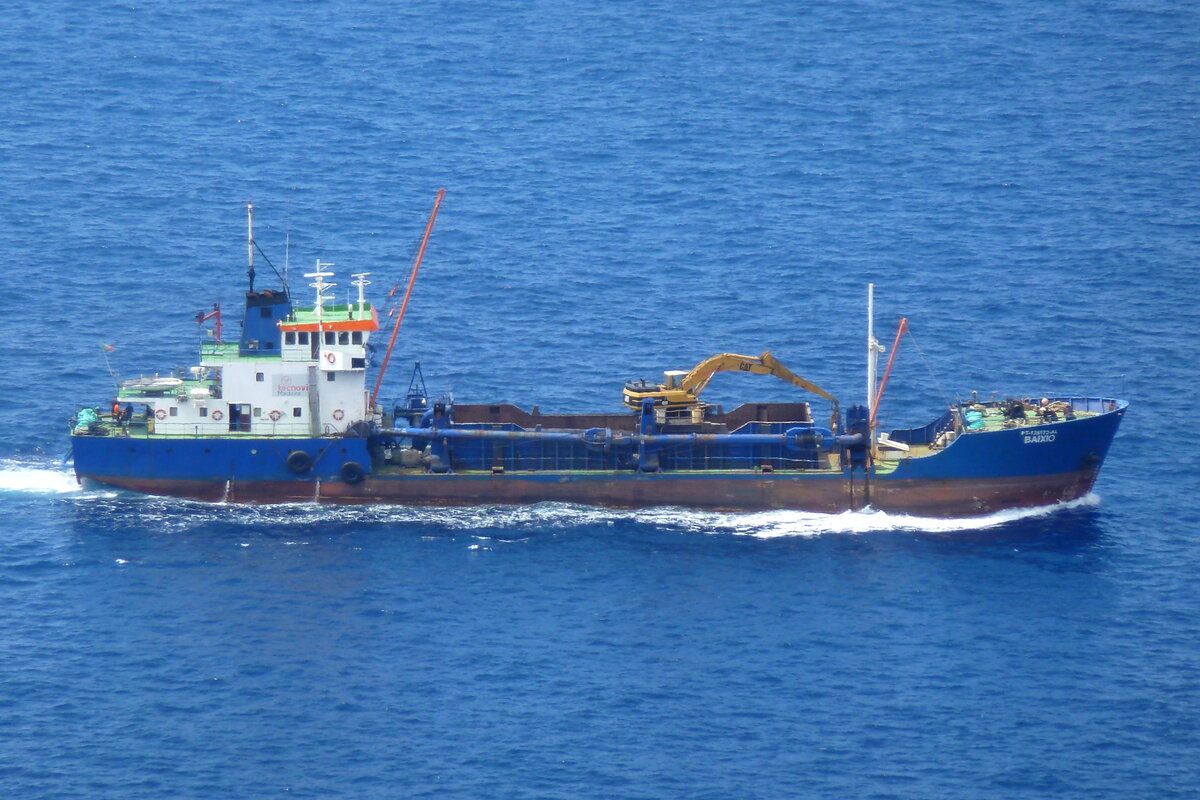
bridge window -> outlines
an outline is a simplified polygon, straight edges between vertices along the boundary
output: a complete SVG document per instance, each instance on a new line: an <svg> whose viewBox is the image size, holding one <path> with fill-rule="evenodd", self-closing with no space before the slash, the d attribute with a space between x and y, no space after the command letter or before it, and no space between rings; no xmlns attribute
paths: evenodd
<svg viewBox="0 0 1200 800"><path fill-rule="evenodd" d="M296 334L293 330L285 333L285 344L290 345L296 345Z"/></svg>
<svg viewBox="0 0 1200 800"><path fill-rule="evenodd" d="M326 331L324 334L324 343L327 345L331 345L335 343L335 333L332 331Z"/></svg>
<svg viewBox="0 0 1200 800"><path fill-rule="evenodd" d="M338 345L349 345L349 333L345 331L341 331L338 335Z"/></svg>
<svg viewBox="0 0 1200 800"><path fill-rule="evenodd" d="M309 344L309 334L306 330L298 333L298 344L305 345Z"/></svg>
<svg viewBox="0 0 1200 800"><path fill-rule="evenodd" d="M363 333L360 331L356 331L352 333L352 343L358 345L363 344Z"/></svg>

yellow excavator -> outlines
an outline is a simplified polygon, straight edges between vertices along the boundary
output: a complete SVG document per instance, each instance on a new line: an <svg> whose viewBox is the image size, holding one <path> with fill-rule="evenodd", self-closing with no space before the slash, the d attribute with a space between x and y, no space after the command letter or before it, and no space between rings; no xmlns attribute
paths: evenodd
<svg viewBox="0 0 1200 800"><path fill-rule="evenodd" d="M698 421L707 405L700 401L699 396L718 372L737 371L755 374L769 374L828 400L833 405L833 418L838 419L839 405L835 397L817 385L794 374L767 351L758 357L727 353L715 355L703 361L687 372L676 370L664 372L664 383L655 385L644 381L627 383L623 392L623 404L632 409L639 409L644 399L653 399L658 407L665 406L666 419L687 419Z"/></svg>

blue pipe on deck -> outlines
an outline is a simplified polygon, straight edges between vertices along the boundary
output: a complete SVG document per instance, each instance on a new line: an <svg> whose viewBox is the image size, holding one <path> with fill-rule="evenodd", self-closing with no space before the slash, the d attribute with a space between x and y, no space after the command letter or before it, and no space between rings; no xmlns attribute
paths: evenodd
<svg viewBox="0 0 1200 800"><path fill-rule="evenodd" d="M595 428L580 432L525 431L455 428L406 428L383 429L383 435L417 438L477 439L508 441L580 442L596 446L664 446L706 444L721 445L783 445L792 449L810 448L824 450L861 445L864 440L863 434L834 435L829 430L812 428L793 428L782 434L618 434L614 436L610 429Z"/></svg>
<svg viewBox="0 0 1200 800"><path fill-rule="evenodd" d="M417 438L439 439L443 438L458 439L477 439L511 441L533 440L542 441L575 442L586 441L583 433L524 431L512 431L481 429L451 428L419 428L404 427L382 430L383 435Z"/></svg>

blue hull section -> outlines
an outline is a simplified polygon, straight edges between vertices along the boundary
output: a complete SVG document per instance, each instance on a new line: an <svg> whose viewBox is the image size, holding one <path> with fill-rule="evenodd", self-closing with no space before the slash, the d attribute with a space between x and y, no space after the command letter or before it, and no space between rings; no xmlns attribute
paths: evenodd
<svg viewBox="0 0 1200 800"><path fill-rule="evenodd" d="M1103 462L1126 409L1123 404L1114 410L1097 416L1040 425L1026 425L1003 430L961 435L949 446L933 455L901 461L888 479L901 480L988 479L1016 478L1058 474L1097 468Z"/></svg>
<svg viewBox="0 0 1200 800"><path fill-rule="evenodd" d="M157 438L76 436L73 440L77 475L99 481L155 479L170 481L207 481L212 482L340 480L341 471L347 462L358 464L368 473L371 464L366 438L267 438L263 437L213 438ZM297 452L306 453L312 467L299 475L288 467L288 457Z"/></svg>

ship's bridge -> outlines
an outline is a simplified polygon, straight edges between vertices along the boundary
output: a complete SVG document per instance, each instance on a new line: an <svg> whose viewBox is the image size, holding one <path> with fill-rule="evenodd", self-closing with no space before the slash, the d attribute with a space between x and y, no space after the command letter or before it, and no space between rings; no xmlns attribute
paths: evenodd
<svg viewBox="0 0 1200 800"><path fill-rule="evenodd" d="M323 269L333 265L317 261L317 271L305 276L315 278L316 301L312 307L294 309L285 319L279 321L282 360L287 361L316 361L321 370L366 370L366 348L371 333L379 329L378 315L373 305L365 301L364 289L370 282L366 280L367 273L355 273L353 284L358 290L358 301L341 305L327 305L328 293L336 284L326 283L324 279L333 275Z"/></svg>
<svg viewBox="0 0 1200 800"><path fill-rule="evenodd" d="M284 361L321 361L322 369L365 369L365 350L370 334L379 328L377 312L370 303L354 304L303 309L296 309L290 318L279 323L282 343L281 354Z"/></svg>

